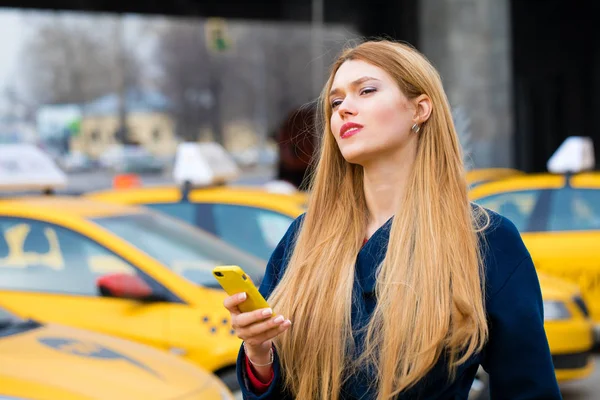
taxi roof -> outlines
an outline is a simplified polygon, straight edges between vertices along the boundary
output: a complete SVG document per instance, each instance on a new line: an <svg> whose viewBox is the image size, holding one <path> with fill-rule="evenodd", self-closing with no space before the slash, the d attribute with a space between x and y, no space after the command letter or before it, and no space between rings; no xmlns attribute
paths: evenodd
<svg viewBox="0 0 600 400"><path fill-rule="evenodd" d="M140 203L162 201L179 201L182 197L182 189L176 185L159 185L157 186L148 186L119 189L112 189L90 192L85 195L91 198L96 198L102 200L106 195L106 198L118 198L123 201L135 203L142 202ZM286 194L271 192L264 188L259 186L235 186L219 185L219 186L192 188L189 193L189 197L191 201L202 199L209 197L226 196L231 196L268 197L274 199L293 202L299 204L302 197L301 192L290 194Z"/></svg>
<svg viewBox="0 0 600 400"><path fill-rule="evenodd" d="M576 188L596 188L600 189L600 172L584 172L576 174L569 175L546 173L528 174L506 177L501 180L484 183L470 191L470 198L477 198L495 193L499 193L507 191L542 189L558 189L569 186Z"/></svg>
<svg viewBox="0 0 600 400"><path fill-rule="evenodd" d="M85 198L96 198L101 200L106 197L117 198L127 202L131 199L131 202L137 202L160 201L178 201L181 197L183 191L175 185L159 185L155 186L147 186L111 189L105 189L92 191L85 193Z"/></svg>
<svg viewBox="0 0 600 400"><path fill-rule="evenodd" d="M144 210L138 207L125 205L104 203L100 201L79 197L61 196L36 196L34 197L20 197L0 200L0 204L4 213L18 211L38 211L56 214L69 215L83 218L106 217L140 213Z"/></svg>
<svg viewBox="0 0 600 400"><path fill-rule="evenodd" d="M479 169L475 169L467 171L466 176L467 181L471 184L476 182L488 180L494 180L511 176L524 174L524 172L516 169L510 168L483 168Z"/></svg>

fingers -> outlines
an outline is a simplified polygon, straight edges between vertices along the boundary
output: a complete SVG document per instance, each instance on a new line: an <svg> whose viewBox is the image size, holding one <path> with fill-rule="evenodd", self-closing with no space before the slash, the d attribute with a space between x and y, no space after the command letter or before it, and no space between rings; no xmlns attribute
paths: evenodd
<svg viewBox="0 0 600 400"><path fill-rule="evenodd" d="M243 330L239 336L247 345L252 346L259 346L265 342L273 339L290 328L292 323L282 317L283 322L275 323L271 323L271 321L264 322L260 324L265 329L259 332L261 333L254 334L250 336L245 335ZM260 331L257 328L256 332Z"/></svg>
<svg viewBox="0 0 600 400"><path fill-rule="evenodd" d="M282 316L273 316L273 311L269 308L256 310L251 312L242 313L238 306L246 300L246 293L239 293L225 299L223 305L231 314L231 319L232 327L235 331L238 337L246 342L249 346L258 346L274 338L291 327L291 321L287 320Z"/></svg>
<svg viewBox="0 0 600 400"><path fill-rule="evenodd" d="M260 316L262 320L242 326L239 322L239 319L244 318L245 321L256 321L257 315L246 315L254 313L247 313L245 314L240 314L233 323L235 325L234 328L238 336L243 340L250 343L257 337L263 337L267 332L280 327L288 328L291 326L291 322L282 316L279 316L272 318Z"/></svg>
<svg viewBox="0 0 600 400"><path fill-rule="evenodd" d="M239 314L235 320L235 324L234 329L241 328L245 327L254 323L266 320L272 317L274 312L269 308L261 309L250 312L244 313Z"/></svg>
<svg viewBox="0 0 600 400"><path fill-rule="evenodd" d="M242 292L226 298L223 303L224 307L233 315L237 315L241 313L241 312L238 307L238 305L242 303L246 300L247 296L246 293Z"/></svg>

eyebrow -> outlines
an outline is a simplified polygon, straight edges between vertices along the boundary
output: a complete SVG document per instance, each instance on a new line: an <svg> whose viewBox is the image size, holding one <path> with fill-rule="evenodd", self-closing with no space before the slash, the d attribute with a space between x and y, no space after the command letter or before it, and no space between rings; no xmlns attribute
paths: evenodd
<svg viewBox="0 0 600 400"><path fill-rule="evenodd" d="M371 80L376 81L380 81L379 79L372 77L368 76L364 76L350 83L350 87L355 87L361 84ZM340 92L340 89L336 88L330 91L329 95L330 97Z"/></svg>

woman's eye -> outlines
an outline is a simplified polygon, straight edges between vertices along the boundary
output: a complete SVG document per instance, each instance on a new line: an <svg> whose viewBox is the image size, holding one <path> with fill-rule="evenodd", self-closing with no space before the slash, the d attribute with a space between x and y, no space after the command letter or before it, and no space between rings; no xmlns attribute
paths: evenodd
<svg viewBox="0 0 600 400"><path fill-rule="evenodd" d="M374 88L366 88L362 90L361 90L360 94L362 95L364 94L368 94L376 91L376 89Z"/></svg>
<svg viewBox="0 0 600 400"><path fill-rule="evenodd" d="M334 109L339 106L342 102L341 100L335 100L331 103L331 107Z"/></svg>

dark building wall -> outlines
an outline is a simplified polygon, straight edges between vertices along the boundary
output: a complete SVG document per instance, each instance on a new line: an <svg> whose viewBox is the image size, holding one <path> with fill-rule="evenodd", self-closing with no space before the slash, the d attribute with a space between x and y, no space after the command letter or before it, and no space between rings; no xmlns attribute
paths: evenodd
<svg viewBox="0 0 600 400"><path fill-rule="evenodd" d="M471 155L467 161L471 167L480 168L513 166L513 115L509 7L509 0L420 0L420 20L419 47L432 62L440 74L451 105L455 111L459 111L470 122L463 127L457 126L461 140Z"/></svg>
<svg viewBox="0 0 600 400"><path fill-rule="evenodd" d="M359 17L356 26L365 37L388 37L410 43L414 46L418 46L419 42L419 13L418 0L371 0L369 1L362 1L359 8Z"/></svg>
<svg viewBox="0 0 600 400"><path fill-rule="evenodd" d="M599 160L600 125L600 2L593 0L512 0L512 23L515 106L516 113L515 136L516 165L527 171L545 171L547 160L567 136L581 135L593 137L596 147L596 159Z"/></svg>

